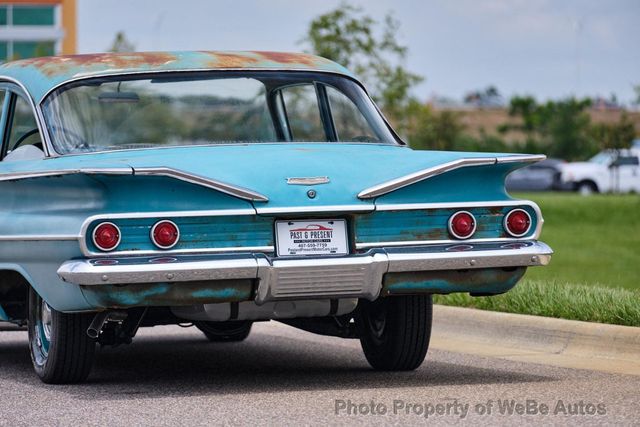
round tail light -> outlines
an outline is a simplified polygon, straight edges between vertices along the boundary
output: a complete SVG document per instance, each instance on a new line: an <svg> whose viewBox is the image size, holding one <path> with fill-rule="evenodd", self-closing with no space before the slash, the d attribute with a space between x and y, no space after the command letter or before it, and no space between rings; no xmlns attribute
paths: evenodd
<svg viewBox="0 0 640 427"><path fill-rule="evenodd" d="M119 245L121 238L120 230L116 225L110 222L102 222L94 230L92 236L93 242L96 247L102 251L110 251L114 249Z"/></svg>
<svg viewBox="0 0 640 427"><path fill-rule="evenodd" d="M504 228L508 234L514 237L521 237L525 235L529 232L532 223L530 214L525 211L521 209L514 209L509 212L505 217L504 222Z"/></svg>
<svg viewBox="0 0 640 427"><path fill-rule="evenodd" d="M470 237L475 233L476 229L476 223L475 218L470 212L464 211L459 211L450 217L448 225L449 233L453 236L458 239L466 239Z"/></svg>
<svg viewBox="0 0 640 427"><path fill-rule="evenodd" d="M151 230L151 239L158 248L165 249L169 249L175 246L179 240L180 234L178 226L171 221L163 220L156 223Z"/></svg>

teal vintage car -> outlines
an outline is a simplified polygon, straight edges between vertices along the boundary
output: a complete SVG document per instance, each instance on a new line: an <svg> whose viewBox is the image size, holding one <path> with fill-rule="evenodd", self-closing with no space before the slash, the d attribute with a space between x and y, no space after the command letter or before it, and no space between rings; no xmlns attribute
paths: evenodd
<svg viewBox="0 0 640 427"><path fill-rule="evenodd" d="M548 264L552 250L538 239L544 221L536 203L510 198L503 184L508 173L545 156L410 150L394 132L356 78L340 65L314 55L267 52L167 52L76 55L21 60L0 65L2 148L0 170L0 320L27 325L34 371L46 383L79 382L89 375L96 346L129 343L141 326L193 323L212 341L238 341L246 338L254 321L276 320L319 334L360 339L366 358L375 370L411 370L424 361L431 331L432 295L464 291L475 296L497 295L512 288L529 267Z"/></svg>

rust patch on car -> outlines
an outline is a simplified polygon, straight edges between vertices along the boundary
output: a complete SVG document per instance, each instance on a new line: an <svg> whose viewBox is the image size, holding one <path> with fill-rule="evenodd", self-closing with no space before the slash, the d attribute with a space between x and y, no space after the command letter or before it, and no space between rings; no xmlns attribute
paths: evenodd
<svg viewBox="0 0 640 427"><path fill-rule="evenodd" d="M83 294L93 306L105 308L126 308L142 306L168 306L247 301L251 299L253 291L253 280L241 280L207 281L199 281L176 283L163 283L143 284L86 286L81 287Z"/></svg>
<svg viewBox="0 0 640 427"><path fill-rule="evenodd" d="M169 63L177 59L175 55L170 53L156 52L151 52L139 53L135 52L133 53L106 53L74 55L47 57L32 58L14 62L8 65L13 66L27 67L32 66L38 68L42 73L50 77L56 75L73 71L77 68L79 72L83 68L89 68L93 65L97 65L106 66L110 68L137 68L146 66L155 67Z"/></svg>
<svg viewBox="0 0 640 427"><path fill-rule="evenodd" d="M211 56L211 60L207 61L206 65L215 68L238 68L249 67L258 63L260 61L256 58L251 56L240 54L232 53L200 51L200 53Z"/></svg>
<svg viewBox="0 0 640 427"><path fill-rule="evenodd" d="M301 53L268 52L257 52L256 50L255 54L264 60L267 61L285 64L301 64L310 67L317 66L319 62L325 62L324 58L318 57L313 55Z"/></svg>
<svg viewBox="0 0 640 427"><path fill-rule="evenodd" d="M410 294L446 294L454 292L465 292L481 294L496 294L503 293L512 288L525 273L526 267L516 268L497 268L437 271L409 272L387 273L383 281L383 295Z"/></svg>

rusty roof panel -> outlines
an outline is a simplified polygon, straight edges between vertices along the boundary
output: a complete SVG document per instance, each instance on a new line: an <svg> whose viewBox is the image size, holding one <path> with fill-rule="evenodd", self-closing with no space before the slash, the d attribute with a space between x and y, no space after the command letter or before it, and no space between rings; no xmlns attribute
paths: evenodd
<svg viewBox="0 0 640 427"><path fill-rule="evenodd" d="M352 76L351 72L334 62L316 55L297 53L246 51L242 52L187 51L183 52L154 52L104 53L32 58L7 63L0 66L0 76L4 75L18 80L23 84L37 102L53 88L66 81L84 77L94 77L119 74L160 71L177 71L231 69L259 69L266 70L283 69L334 72Z"/></svg>

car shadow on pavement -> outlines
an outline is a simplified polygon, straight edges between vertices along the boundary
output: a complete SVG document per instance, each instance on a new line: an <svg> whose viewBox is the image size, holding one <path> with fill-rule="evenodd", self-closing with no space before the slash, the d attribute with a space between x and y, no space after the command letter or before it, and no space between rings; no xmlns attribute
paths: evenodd
<svg viewBox="0 0 640 427"><path fill-rule="evenodd" d="M45 387L72 394L76 399L92 399L111 400L128 399L133 395L144 398L175 396L240 394L290 391L395 388L440 386L445 385L500 384L557 381L555 377L535 375L509 368L509 362L499 369L432 360L429 354L423 365L414 372L379 372L371 370L358 345L327 345L327 337L318 342L271 335L254 334L243 343L211 343L204 338L192 334L183 338L179 336L161 337L144 337L127 346L100 349L91 375L86 383L77 385L53 386L42 385L32 371L26 340L22 342L0 342L0 381L14 380L26 385Z"/></svg>

